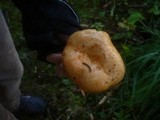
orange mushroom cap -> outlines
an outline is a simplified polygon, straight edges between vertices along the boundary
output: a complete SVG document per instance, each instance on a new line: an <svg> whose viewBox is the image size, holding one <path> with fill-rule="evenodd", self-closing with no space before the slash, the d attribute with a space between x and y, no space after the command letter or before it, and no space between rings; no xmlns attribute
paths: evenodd
<svg viewBox="0 0 160 120"><path fill-rule="evenodd" d="M123 78L125 73L125 68L124 63L119 53L112 43L110 38L108 34L105 32L101 31L97 31L93 29L86 29L88 30L84 30L73 33L69 38L67 44L64 49L63 54L63 63L65 72L68 77L72 80L85 92L101 92L108 89L113 86L117 85Z"/></svg>

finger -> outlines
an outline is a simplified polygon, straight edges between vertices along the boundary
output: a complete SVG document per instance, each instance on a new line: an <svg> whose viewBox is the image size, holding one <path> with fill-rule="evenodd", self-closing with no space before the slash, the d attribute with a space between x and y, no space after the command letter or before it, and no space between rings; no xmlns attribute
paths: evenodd
<svg viewBox="0 0 160 120"><path fill-rule="evenodd" d="M48 61L54 64L58 64L62 62L62 54L60 53L55 53L47 56L47 61Z"/></svg>

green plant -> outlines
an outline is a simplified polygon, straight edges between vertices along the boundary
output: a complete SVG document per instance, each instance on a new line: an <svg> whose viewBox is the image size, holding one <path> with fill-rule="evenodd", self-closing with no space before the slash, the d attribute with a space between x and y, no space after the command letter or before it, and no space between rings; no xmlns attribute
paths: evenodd
<svg viewBox="0 0 160 120"><path fill-rule="evenodd" d="M132 60L128 59L131 61L127 63L126 69L127 71L126 76L124 80L124 82L121 88L118 92L118 96L119 100L117 99L113 100L112 104L113 103L115 107L114 110L118 120L121 118L119 117L123 118L123 111L126 115L131 117L127 119L138 120L148 120L152 119L154 120L158 120L160 117L158 113L160 104L159 105L158 99L160 99L160 95L159 97L160 92L158 90L160 86L160 82L159 78L160 74L160 57L159 55L160 51L160 47L159 42L157 42L149 45L147 44L135 48L135 52L138 53L135 57L132 56Z"/></svg>

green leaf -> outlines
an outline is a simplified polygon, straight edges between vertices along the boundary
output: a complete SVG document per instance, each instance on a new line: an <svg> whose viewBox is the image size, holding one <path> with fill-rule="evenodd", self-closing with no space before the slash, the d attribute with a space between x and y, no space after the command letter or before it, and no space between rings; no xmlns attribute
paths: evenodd
<svg viewBox="0 0 160 120"><path fill-rule="evenodd" d="M118 40L123 38L124 37L122 33L115 33L117 34L113 35L112 39L114 40Z"/></svg>
<svg viewBox="0 0 160 120"><path fill-rule="evenodd" d="M149 12L154 14L155 15L159 15L160 13L160 9L158 5L154 5L149 11Z"/></svg>
<svg viewBox="0 0 160 120"><path fill-rule="evenodd" d="M128 18L127 20L128 24L133 25L134 25L139 21L143 20L144 19L143 15L139 12L135 11L136 12L132 12Z"/></svg>
<svg viewBox="0 0 160 120"><path fill-rule="evenodd" d="M124 44L122 45L121 45L124 51L128 53L130 52L130 48L126 45Z"/></svg>

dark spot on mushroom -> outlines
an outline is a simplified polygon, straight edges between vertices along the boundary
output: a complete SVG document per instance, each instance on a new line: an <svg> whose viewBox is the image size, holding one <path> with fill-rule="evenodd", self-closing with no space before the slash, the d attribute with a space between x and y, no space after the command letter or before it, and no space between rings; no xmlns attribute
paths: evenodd
<svg viewBox="0 0 160 120"><path fill-rule="evenodd" d="M103 54L104 58L106 57L105 54Z"/></svg>
<svg viewBox="0 0 160 120"><path fill-rule="evenodd" d="M73 79L75 80L76 78L74 75Z"/></svg>
<svg viewBox="0 0 160 120"><path fill-rule="evenodd" d="M108 84L107 80L105 83L106 84Z"/></svg>
<svg viewBox="0 0 160 120"><path fill-rule="evenodd" d="M114 64L112 68L113 70L115 68L116 64Z"/></svg>

